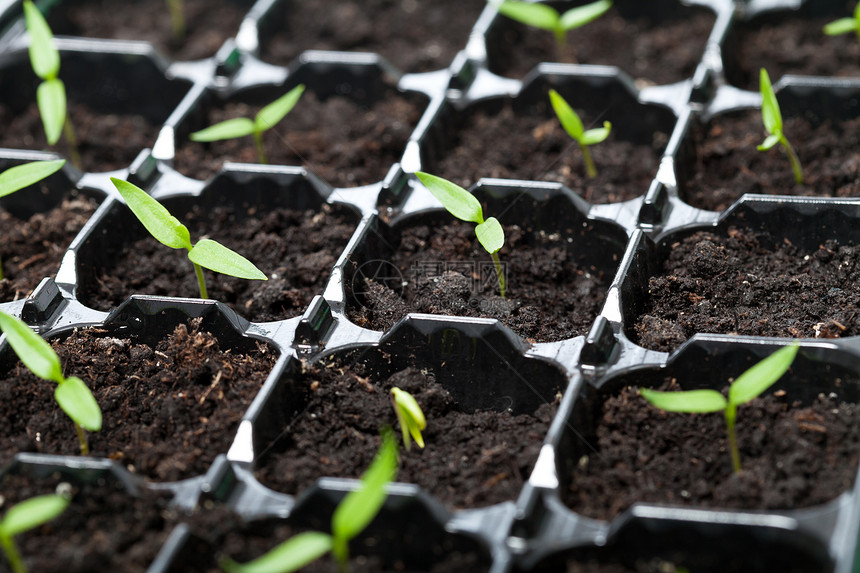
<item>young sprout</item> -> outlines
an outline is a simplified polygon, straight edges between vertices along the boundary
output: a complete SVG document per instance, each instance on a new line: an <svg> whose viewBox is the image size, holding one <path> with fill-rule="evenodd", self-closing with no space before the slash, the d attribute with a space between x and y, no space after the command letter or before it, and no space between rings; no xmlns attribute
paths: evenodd
<svg viewBox="0 0 860 573"><path fill-rule="evenodd" d="M305 532L287 540L253 561L240 564L227 557L218 563L226 573L290 573L298 570L331 551L338 565L338 569L343 573L347 571L349 558L348 543L368 526L380 510L387 496L386 486L397 474L397 445L389 427L382 431L382 444L371 465L361 478L361 486L347 495L336 508L331 521L332 535L319 532Z"/></svg>
<svg viewBox="0 0 860 573"><path fill-rule="evenodd" d="M129 208L154 238L166 246L176 249L186 248L196 274L201 298L208 298L205 280L201 267L223 274L250 280L267 280L266 275L244 257L215 241L210 239L202 239L195 244L191 243L190 234L187 228L168 212L160 203L134 184L123 180L111 177L112 181Z"/></svg>
<svg viewBox="0 0 860 573"><path fill-rule="evenodd" d="M853 32L857 35L858 41L860 41L860 3L859 1L851 17L845 17L829 23L823 27L824 34L832 36Z"/></svg>
<svg viewBox="0 0 860 573"><path fill-rule="evenodd" d="M404 446L408 452L411 448L411 441L410 436L420 448L424 449L424 441L421 433L426 427L426 419L423 412L415 399L411 394L396 387L392 387L390 394L392 399L392 404L398 419L401 429Z"/></svg>
<svg viewBox="0 0 860 573"><path fill-rule="evenodd" d="M27 573L26 569L14 541L15 536L40 526L58 517L67 507L70 501L68 497L57 494L48 494L30 498L19 503L10 508L0 522L0 544L14 573Z"/></svg>
<svg viewBox="0 0 860 573"><path fill-rule="evenodd" d="M613 4L612 0L600 0L568 10L562 14L547 4L508 0L501 3L497 8L499 13L526 25L550 31L554 34L558 56L562 58L567 49L567 32L585 25L598 18L610 9Z"/></svg>
<svg viewBox="0 0 860 573"><path fill-rule="evenodd" d="M494 216L484 220L481 204L473 195L463 188L442 178L423 172L416 172L416 176L429 191L440 201L447 211L460 220L476 223L475 232L480 243L491 256L495 266L499 287L500 296L504 299L506 291L506 283L503 270L497 253L504 245L504 231L498 220Z"/></svg>
<svg viewBox="0 0 860 573"><path fill-rule="evenodd" d="M611 122L605 121L602 128L591 129L586 131L580 118L560 94L552 88L549 92L551 104L563 128L571 138L578 142L583 154L587 176L591 178L596 177L597 172L588 146L602 142L609 136L611 129Z"/></svg>
<svg viewBox="0 0 860 573"><path fill-rule="evenodd" d="M42 80L37 89L37 103L49 145L55 145L63 131L73 164L80 168L81 164L74 129L67 115L67 103L64 82L59 78L60 62L59 53L54 44L53 34L41 13L31 0L24 0L24 8L26 28L30 36L29 55L34 74Z"/></svg>
<svg viewBox="0 0 860 573"><path fill-rule="evenodd" d="M83 455L88 455L89 449L84 430L95 432L102 430L102 414L93 394L81 379L73 376L68 378L64 376L59 358L48 342L32 331L26 323L8 314L0 312L0 328L6 336L6 340L23 364L37 377L58 383L53 396L57 403L73 422L77 433Z"/></svg>
<svg viewBox="0 0 860 573"><path fill-rule="evenodd" d="M56 172L65 164L65 160L49 160L47 161L40 161L19 165L8 169L0 175L0 198L4 197L40 181ZM2 261L0 259L0 280L3 280L4 276Z"/></svg>
<svg viewBox="0 0 860 573"><path fill-rule="evenodd" d="M253 135L260 163L267 164L262 137L263 133L277 124L291 111L298 101L305 89L304 84L299 84L287 93L261 109L252 120L248 118L237 118L226 120L193 133L189 136L192 141L201 142L209 142L242 137L249 135Z"/></svg>
<svg viewBox="0 0 860 573"><path fill-rule="evenodd" d="M166 0L170 16L171 26L174 42L179 43L184 39L186 31L184 13L183 0Z"/></svg>
<svg viewBox="0 0 860 573"><path fill-rule="evenodd" d="M649 403L665 411L687 413L707 413L723 411L726 423L733 469L735 473L741 471L741 466L735 431L735 424L738 406L746 403L757 397L775 383L790 367L798 351L798 344L793 344L780 349L751 367L737 378L730 386L728 400L718 391L709 389L674 392L665 392L641 389L640 393Z"/></svg>
<svg viewBox="0 0 860 573"><path fill-rule="evenodd" d="M778 103L766 70L763 67L760 71L760 90L762 98L762 118L765 129L769 134L762 144L756 146L759 151L769 150L778 143L782 146L789 158L796 183L803 184L802 166L798 157L790 143L783 132L783 121Z"/></svg>

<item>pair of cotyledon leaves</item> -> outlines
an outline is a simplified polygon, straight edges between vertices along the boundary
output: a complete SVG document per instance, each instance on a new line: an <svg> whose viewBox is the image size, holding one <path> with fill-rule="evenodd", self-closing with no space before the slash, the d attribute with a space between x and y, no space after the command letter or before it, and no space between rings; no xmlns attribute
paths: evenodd
<svg viewBox="0 0 860 573"><path fill-rule="evenodd" d="M31 0L24 0L25 23L30 37L29 54L33 71L42 81L37 89L37 104L40 112L48 143L53 146L59 139L66 119L66 96L64 83L59 79L60 61L59 53L54 44L53 34L41 13Z"/></svg>

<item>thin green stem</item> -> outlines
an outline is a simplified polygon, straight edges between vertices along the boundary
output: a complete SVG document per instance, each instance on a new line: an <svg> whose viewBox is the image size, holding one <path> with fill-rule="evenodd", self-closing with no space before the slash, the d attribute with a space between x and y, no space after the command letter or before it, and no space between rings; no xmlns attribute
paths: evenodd
<svg viewBox="0 0 860 573"><path fill-rule="evenodd" d="M590 152L589 146L582 143L580 143L580 147L582 151L584 159L586 169L586 173L589 178L595 178L597 175L597 171Z"/></svg>
<svg viewBox="0 0 860 573"><path fill-rule="evenodd" d="M497 276L499 285L500 296L504 299L506 294L506 282L503 271L501 263L496 251L490 254L493 260Z"/></svg>
<svg viewBox="0 0 860 573"><path fill-rule="evenodd" d="M78 424L74 422L74 424L80 444L81 448L81 452L83 456L89 455L89 450L88 443L84 429Z"/></svg>
<svg viewBox="0 0 860 573"><path fill-rule="evenodd" d="M171 27L174 40L178 43L183 41L186 32L185 21L183 10L183 0L167 0L171 23Z"/></svg>
<svg viewBox="0 0 860 573"><path fill-rule="evenodd" d="M12 537L2 535L0 538L0 543L14 573L27 573L25 566Z"/></svg>
<svg viewBox="0 0 860 573"><path fill-rule="evenodd" d="M197 263L193 263L198 282L199 289L201 298L206 299L208 298L208 294L206 286L205 279L202 269Z"/></svg>
<svg viewBox="0 0 860 573"><path fill-rule="evenodd" d="M254 131L253 135L258 155L259 160L261 164L268 164L267 159L265 154L262 136L262 131Z"/></svg>
<svg viewBox="0 0 860 573"><path fill-rule="evenodd" d="M70 118L67 113L63 128L65 140L66 140L69 151L70 158L73 164L79 169L83 169L80 156L76 134Z"/></svg>
<svg viewBox="0 0 860 573"><path fill-rule="evenodd" d="M803 184L804 179L803 176L802 167L799 158L787 138L784 135L780 137L780 142L787 154L789 158L792 168L795 180L797 184Z"/></svg>
<svg viewBox="0 0 860 573"><path fill-rule="evenodd" d="M2 263L2 259L0 259L0 280L3 280L5 277Z"/></svg>
<svg viewBox="0 0 860 573"><path fill-rule="evenodd" d="M336 562L339 573L348 573L349 569L349 555L348 542L336 536L333 539L332 552Z"/></svg>
<svg viewBox="0 0 860 573"><path fill-rule="evenodd" d="M556 60L561 62L568 61L567 54L568 49L567 38L567 31L559 26L554 31L555 40L556 44L557 56ZM571 58L569 63L574 63Z"/></svg>
<svg viewBox="0 0 860 573"><path fill-rule="evenodd" d="M726 407L725 414L730 452L732 461L732 465L734 473L739 473L741 470L741 465L735 430L736 410L737 407L733 404L729 403Z"/></svg>

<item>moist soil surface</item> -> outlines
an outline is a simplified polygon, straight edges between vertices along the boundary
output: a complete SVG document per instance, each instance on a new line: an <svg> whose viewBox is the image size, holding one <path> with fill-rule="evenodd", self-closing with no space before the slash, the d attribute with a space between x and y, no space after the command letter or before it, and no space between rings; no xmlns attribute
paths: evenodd
<svg viewBox="0 0 860 573"><path fill-rule="evenodd" d="M170 16L165 0L126 0L121 10L116 9L116 3L112 0L80 0L76 2L65 2L51 10L47 19L55 35L73 35L94 38L148 41L154 45L157 51L174 60L193 60L213 56L226 40L237 34L242 19L253 3L249 0L183 0L186 29L185 39L178 41L174 38Z"/></svg>
<svg viewBox="0 0 860 573"><path fill-rule="evenodd" d="M61 359L66 374L81 377L92 391L103 412L103 426L100 432L87 433L91 454L96 457L109 457L148 479L161 482L174 481L204 474L217 455L227 453L241 418L273 367L276 357L272 350L259 345L257 350L248 353L220 350L218 341L212 334L198 330L199 321L193 319L189 326L181 324L154 348L125 339L111 337L103 330L93 328L77 330L64 340L51 342ZM36 378L17 361L3 376L0 386L1 466L21 451L79 455L80 447L73 424L54 402L53 393L55 384Z"/></svg>
<svg viewBox="0 0 860 573"><path fill-rule="evenodd" d="M77 138L82 170L92 172L109 171L128 167L142 150L154 146L160 127L151 124L141 115L102 114L84 104L70 102L69 115ZM47 143L41 118L36 104L32 103L23 113L15 113L7 107L0 105L0 124L6 127L0 131L0 147L54 151L71 160L69 148L63 135L54 147Z"/></svg>
<svg viewBox="0 0 860 573"><path fill-rule="evenodd" d="M27 297L44 277L55 277L68 246L96 209L97 203L93 198L73 197L63 200L61 204L47 212L34 214L26 220L21 220L7 211L0 209L0 253L5 279L0 281L0 302L8 302Z"/></svg>
<svg viewBox="0 0 860 573"><path fill-rule="evenodd" d="M268 164L305 166L326 182L335 187L353 187L381 181L393 163L398 162L405 150L406 144L424 109L414 97L391 94L367 108L344 97L335 96L322 101L306 90L294 109L278 125L264 133L263 138ZM259 160L252 136L209 143L198 143L187 140L179 141L175 159L175 167L185 175L204 180L219 171L225 161L258 164ZM253 106L243 103L235 102L208 109L208 121L201 128L229 119L241 117L253 118L262 106Z"/></svg>
<svg viewBox="0 0 860 573"><path fill-rule="evenodd" d="M691 415L665 412L649 405L635 387L626 387L619 393L606 399L591 433L596 450L580 460L563 494L565 503L574 510L587 516L607 520L612 519L636 502L663 503L702 507L741 509L795 509L823 503L850 489L856 477L860 439L860 406L841 402L832 395L821 395L808 407L796 402L783 391L757 398L739 408L736 427L742 470L733 474L727 443L725 421L721 414ZM674 380L667 380L662 389L680 390Z"/></svg>
<svg viewBox="0 0 860 573"><path fill-rule="evenodd" d="M801 338L837 338L860 334L860 294L856 288L860 275L858 247L827 241L816 250L808 253L785 241L769 249L763 237L746 230L730 228L727 237L701 231L676 242L663 266L663 274L649 278L647 298L642 314L636 318L631 337L636 343L653 350L672 351L697 332Z"/></svg>
<svg viewBox="0 0 860 573"><path fill-rule="evenodd" d="M559 58L553 34L548 31L529 27L499 15L497 38L488 41L488 55L491 71L507 77L521 78L539 63L558 61L570 63L607 65L616 66L629 74L640 86L673 83L692 77L703 54L706 41L712 30L715 20L714 14L706 10L675 10L679 15L672 19L654 19L646 17L625 19L615 6L598 19L568 33L568 50Z"/></svg>
<svg viewBox="0 0 860 573"><path fill-rule="evenodd" d="M243 254L268 276L268 281L251 281L225 276L204 269L209 297L225 303L250 320L261 322L288 318L302 314L314 296L323 293L332 267L354 231L357 224L345 211L335 211L326 205L319 212L282 209L249 213L239 224L233 208L219 207L209 210L196 205L182 220L189 228L194 242L205 235ZM83 281L80 297L84 303L102 310L108 310L118 305L132 294L184 297L199 297L199 288L195 274L184 250L170 250L149 236L128 245L109 255L111 263L97 270L100 274L93 280Z"/></svg>
<svg viewBox="0 0 860 573"><path fill-rule="evenodd" d="M442 226L416 225L403 229L401 243L390 260L407 284L399 293L390 280L363 279L359 272L347 286L350 290L347 308L348 318L360 326L376 330L387 330L409 312L492 318L496 318L529 341L555 341L586 334L600 312L611 277L594 267L582 268L573 261L564 238L558 234L531 233L513 225L506 228L506 245L499 253L507 279L506 299L499 297L497 279L491 258L475 238L473 225L456 221Z"/></svg>
<svg viewBox="0 0 860 573"><path fill-rule="evenodd" d="M438 0L431 2L420 0L371 0L367 1L346 0L337 2L287 2L287 11L272 23L278 28L267 36L264 30L261 50L264 61L286 66L302 51L311 49L368 52L377 52L403 72L423 72L447 67L458 52L466 47L471 29L486 4L483 0Z"/></svg>
<svg viewBox="0 0 860 573"><path fill-rule="evenodd" d="M598 175L594 178L587 178L582 153L578 144L565 133L557 119L534 115L517 115L508 104L495 114L486 110L477 110L462 121L454 145L446 148L434 173L467 188L482 177L550 181L562 183L575 191L591 203L619 202L635 198L647 192L652 178L656 175L660 157L668 139L668 134L656 133L652 145L638 145L627 141L617 140L612 133L606 141L590 147ZM586 125L587 129L602 125L602 118L588 118L594 125Z"/></svg>
<svg viewBox="0 0 860 573"><path fill-rule="evenodd" d="M362 364L307 366L304 372L287 380L292 403L304 404L278 439L264 455L256 475L263 484L282 493L299 494L321 477L358 478L370 464L380 445L379 428L383 425L399 428L389 395L391 388L396 386L413 395L429 421L423 435L426 447L422 450L413 444L410 452L401 447L399 468L396 481L417 484L451 509L480 507L516 499L524 482L529 476L556 408L556 404L543 404L532 414L513 415L509 412L482 411L462 412L449 393L436 381L433 373L409 367L381 380L371 379Z"/></svg>
<svg viewBox="0 0 860 573"><path fill-rule="evenodd" d="M860 145L860 119L852 119L839 122L826 121L816 125L803 118L786 118L784 131L799 157L804 171L804 184L796 184L788 157L779 146L764 152L757 151L756 147L767 135L761 122L761 114L757 111L746 111L716 117L706 125L699 125L691 131L690 138L695 149L688 165L678 167L691 175L682 182L681 197L694 207L718 211L725 209L746 193L826 197L855 197L860 195L860 156L855 151Z"/></svg>

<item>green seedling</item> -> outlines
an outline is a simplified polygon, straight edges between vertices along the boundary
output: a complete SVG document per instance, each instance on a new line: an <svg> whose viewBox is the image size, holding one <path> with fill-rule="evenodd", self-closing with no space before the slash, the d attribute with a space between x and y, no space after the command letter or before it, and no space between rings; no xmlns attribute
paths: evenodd
<svg viewBox="0 0 860 573"><path fill-rule="evenodd" d="M49 494L30 498L15 505L8 510L0 522L0 544L14 573L26 573L27 571L14 541L15 536L36 528L56 518L66 509L70 502L68 497L57 494Z"/></svg>
<svg viewBox="0 0 860 573"><path fill-rule="evenodd" d="M597 176L597 171L590 152L589 146L602 142L609 136L611 129L611 122L605 121L602 128L596 128L585 131L581 119L559 93L552 89L549 92L551 104L563 128L571 138L577 141L583 154L587 176L593 178Z"/></svg>
<svg viewBox="0 0 860 573"><path fill-rule="evenodd" d="M397 449L396 442L390 429L384 429L382 444L371 465L362 477L359 489L349 493L336 508L331 521L332 534L311 531L300 534L287 540L253 561L240 564L229 558L223 558L219 564L226 573L290 573L298 570L328 553L332 553L342 573L348 571L349 552L348 543L368 526L380 510L387 496L386 485L396 477L397 465Z"/></svg>
<svg viewBox="0 0 860 573"><path fill-rule="evenodd" d="M562 14L547 4L508 0L501 3L497 8L499 13L526 25L550 31L554 34L558 56L561 57L567 50L567 32L585 25L600 17L612 7L612 0L600 0L586 5L572 8Z"/></svg>
<svg viewBox="0 0 860 573"><path fill-rule="evenodd" d="M783 131L783 121L778 103L766 70L763 67L760 71L760 90L762 98L762 118L765 129L769 134L762 144L757 146L758 151L767 151L779 143L788 156L790 161L796 183L803 184L802 166L798 157Z"/></svg>
<svg viewBox="0 0 860 573"><path fill-rule="evenodd" d="M41 13L31 0L24 0L25 23L30 37L29 55L33 71L42 81L37 89L37 104L42 120L48 145L55 145L63 132L73 164L80 168L81 164L75 132L67 114L67 102L64 82L59 78L60 64L59 53L54 44L53 34Z"/></svg>
<svg viewBox="0 0 860 573"><path fill-rule="evenodd" d="M824 34L832 36L853 32L857 35L858 41L860 41L860 3L859 1L851 17L845 17L829 23L823 27Z"/></svg>
<svg viewBox="0 0 860 573"><path fill-rule="evenodd" d="M170 16L171 26L173 38L176 43L182 42L185 37L186 29L184 13L183 0L166 0L168 9Z"/></svg>
<svg viewBox="0 0 860 573"><path fill-rule="evenodd" d="M176 249L186 249L196 274L201 298L208 298L205 280L201 267L223 274L250 280L268 280L266 275L244 257L215 241L210 239L203 239L192 245L188 229L174 217L160 203L134 184L112 177L112 181L128 207L154 238L166 246Z"/></svg>
<svg viewBox="0 0 860 573"><path fill-rule="evenodd" d="M233 118L205 128L190 135L190 140L198 142L210 142L253 135L260 163L266 164L267 162L262 139L263 133L277 124L292 110L305 90L305 86L300 84L278 99L262 108L252 120L248 118Z"/></svg>
<svg viewBox="0 0 860 573"><path fill-rule="evenodd" d="M49 160L47 161L40 161L19 165L8 169L0 175L0 198L11 194L36 183L58 171L65 164L65 160ZM2 261L0 259L0 280L3 280L4 276Z"/></svg>
<svg viewBox="0 0 860 573"><path fill-rule="evenodd" d="M421 433L426 427L426 419L423 412L412 394L393 386L390 393L393 407L397 416L401 429L404 446L408 452L411 448L411 441L410 436L420 448L424 448L425 444Z"/></svg>
<svg viewBox="0 0 860 573"><path fill-rule="evenodd" d="M416 172L416 176L422 183L442 204L448 212L458 219L476 224L475 231L477 238L485 250L491 255L496 271L500 295L504 300L506 291L506 283L503 270L497 253L504 245L504 231L498 220L494 216L484 220L481 204L473 195L463 188L440 177L422 172Z"/></svg>
<svg viewBox="0 0 860 573"><path fill-rule="evenodd" d="M754 365L738 377L730 386L728 400L719 391L706 389L676 392L664 392L645 389L640 390L641 395L651 404L665 411L685 413L709 413L723 411L726 423L733 470L737 473L741 470L741 466L735 431L735 424L738 406L746 403L757 397L779 380L791 365L798 351L798 346L794 344L782 348Z"/></svg>
<svg viewBox="0 0 860 573"><path fill-rule="evenodd" d="M89 451L87 440L84 431L96 432L101 430L102 422L102 414L93 394L81 379L73 376L68 378L64 376L59 358L48 342L32 331L26 323L8 314L0 312L0 328L6 336L6 340L23 364L37 377L58 383L53 396L59 406L73 421L80 444L82 455L88 455Z"/></svg>

